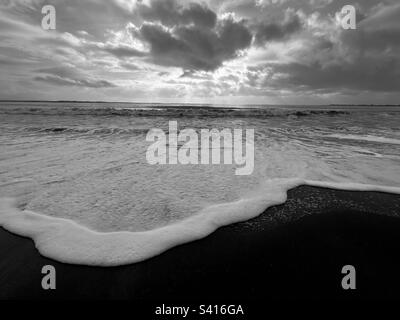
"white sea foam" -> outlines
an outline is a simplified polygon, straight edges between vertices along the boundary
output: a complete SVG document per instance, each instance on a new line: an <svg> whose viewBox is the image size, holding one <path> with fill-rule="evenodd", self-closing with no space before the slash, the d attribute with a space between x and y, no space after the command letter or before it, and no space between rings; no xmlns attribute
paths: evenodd
<svg viewBox="0 0 400 320"><path fill-rule="evenodd" d="M287 198L287 190L301 185L305 185L353 191L374 191L400 194L400 188L350 183L337 183L296 179L277 179L269 181L256 193L250 197L233 202L209 206L198 213L188 218L170 225L152 230L140 232L112 232L106 233L96 232L80 225L71 220L46 216L27 210L22 211L17 208L15 200L11 198L4 198L0 200L0 226L16 234L32 238L41 254L47 257L66 263L96 266L115 266L139 262L157 255L175 246L206 237L220 227L234 223L245 221L258 216L268 207L284 203Z"/></svg>
<svg viewBox="0 0 400 320"><path fill-rule="evenodd" d="M400 144L400 139L389 138L387 137L383 137L371 135L364 135L344 134L332 134L330 135L326 135L325 137L335 138L340 139L349 140L362 141L379 143L392 144Z"/></svg>

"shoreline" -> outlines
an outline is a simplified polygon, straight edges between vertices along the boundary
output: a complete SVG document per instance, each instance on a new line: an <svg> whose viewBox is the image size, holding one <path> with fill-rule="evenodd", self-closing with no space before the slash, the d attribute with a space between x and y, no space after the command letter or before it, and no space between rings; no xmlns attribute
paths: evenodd
<svg viewBox="0 0 400 320"><path fill-rule="evenodd" d="M258 191L250 196L231 202L212 205L205 208L194 215L175 223L147 231L130 232L122 231L106 233L95 231L69 219L48 216L28 210L21 211L14 198L2 198L0 204L0 225L15 234L32 239L40 253L45 256L63 263L100 267L109 267L127 265L141 262L159 255L175 247L205 238L221 228L243 222L253 221L269 208L283 204L287 201L290 190L300 187L322 188L328 190L360 192L367 191L400 195L400 188L394 187L353 183L342 183L317 181L297 179L274 179L260 186ZM298 207L299 212L281 213L282 222L288 222L294 217L303 215ZM397 211L386 215L398 215ZM325 201L320 201L321 205L325 205Z"/></svg>
<svg viewBox="0 0 400 320"><path fill-rule="evenodd" d="M115 267L94 267L64 264L41 256L30 239L14 235L0 228L0 299L90 299L185 300L193 301L230 299L236 301L248 301L268 298L273 299L304 298L320 299L329 298L347 299L358 298L400 298L397 292L400 282L400 276L396 274L400 264L396 256L400 248L400 195L375 192L345 191L306 186L300 186L289 191L287 202L270 208L255 219L223 227L203 239L175 247L154 258L131 265ZM344 291L340 286L342 266L349 264L356 266L358 288L355 292ZM57 272L57 291L44 291L41 287L41 268L48 264L53 265Z"/></svg>

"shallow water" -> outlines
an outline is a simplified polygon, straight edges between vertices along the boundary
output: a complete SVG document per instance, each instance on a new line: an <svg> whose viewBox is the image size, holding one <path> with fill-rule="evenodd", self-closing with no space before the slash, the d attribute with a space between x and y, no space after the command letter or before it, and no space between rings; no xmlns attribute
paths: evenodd
<svg viewBox="0 0 400 320"><path fill-rule="evenodd" d="M218 206L253 198L253 208L236 203L223 214L213 216L213 223L217 226L248 218L260 213L267 206L284 201L286 189L302 181L309 180L343 184L354 183L378 186L400 187L400 107L305 107L301 106L275 107L227 107L223 108L122 104L42 103L3 103L0 108L0 198L15 198L19 212L34 212L47 216L68 219L89 230L101 232L148 231L179 224L202 213L219 211ZM235 176L236 165L149 165L144 157L150 142L146 142L146 133L153 128L161 128L167 132L170 120L177 120L179 128L208 129L255 129L255 169L251 176ZM162 251L158 241L151 239L153 249L144 249L141 258ZM198 221L200 237L212 231L209 222L207 228ZM190 239L182 235L172 241L163 239L172 246ZM18 224L18 233L29 232L29 225ZM226 217L233 207L243 209L235 213L236 217ZM7 217L7 225L12 229L14 219ZM32 238L44 231L40 228L31 234ZM98 264L107 264L103 258L96 260ZM71 255L65 254L67 263L72 260ZM4 212L9 204L2 206ZM83 258L77 262L86 263ZM57 253L59 260L60 243ZM197 226L189 225L191 230ZM202 219L208 219L205 213Z"/></svg>

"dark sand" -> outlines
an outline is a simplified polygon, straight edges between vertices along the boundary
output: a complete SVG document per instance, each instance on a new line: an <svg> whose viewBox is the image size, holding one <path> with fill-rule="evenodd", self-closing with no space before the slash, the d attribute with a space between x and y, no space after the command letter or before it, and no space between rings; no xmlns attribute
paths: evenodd
<svg viewBox="0 0 400 320"><path fill-rule="evenodd" d="M400 218L400 196L370 192L349 192L307 187L299 187L289 192L289 200L283 205L270 208L259 217L250 221L222 228L205 239L177 247L153 259L133 265L109 268L86 267L62 264L42 257L35 248L31 240L13 235L0 228L0 299L62 299L121 299L156 300L162 303L171 301L208 303L218 301L226 303L243 303L257 298L266 302L272 299L307 298L319 299L400 298ZM41 288L41 268L47 264L55 265L57 273L57 290L45 291ZM357 272L357 291L346 291L341 288L342 268L346 264L355 265Z"/></svg>

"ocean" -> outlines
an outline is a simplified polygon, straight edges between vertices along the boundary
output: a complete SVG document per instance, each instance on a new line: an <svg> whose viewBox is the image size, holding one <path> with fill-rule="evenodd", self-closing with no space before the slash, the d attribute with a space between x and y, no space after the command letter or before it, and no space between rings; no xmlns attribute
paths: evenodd
<svg viewBox="0 0 400 320"><path fill-rule="evenodd" d="M304 184L350 190L371 190L400 193L400 107L390 106L214 106L116 103L30 102L0 102L0 225L15 233L33 238L41 254L63 262L107 266L126 264L144 260L177 245L204 237L224 225L250 219L262 213L267 207L285 202L287 189ZM238 164L192 165L150 165L146 159L146 151L150 144L146 139L147 133L156 127L168 132L169 121L177 121L180 130L190 128L198 132L202 129L254 129L255 164L253 174L246 176L234 175Z"/></svg>

